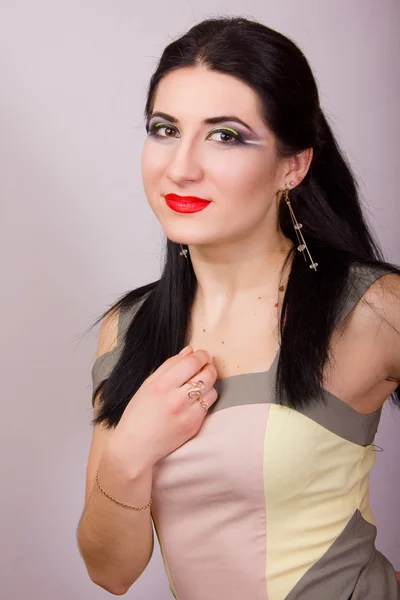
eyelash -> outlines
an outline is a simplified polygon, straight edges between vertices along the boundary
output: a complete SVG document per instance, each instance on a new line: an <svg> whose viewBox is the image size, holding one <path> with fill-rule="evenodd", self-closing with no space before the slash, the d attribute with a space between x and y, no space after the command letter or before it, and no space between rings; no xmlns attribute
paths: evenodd
<svg viewBox="0 0 400 600"><path fill-rule="evenodd" d="M229 145L243 144L245 142L243 138L239 133L235 134L231 131L223 128L218 128L220 129L213 130L210 135L217 133L224 133L230 135L235 141L233 142L215 141L215 143L226 146ZM160 138L169 139L175 139L173 138L168 138L168 136L161 136L156 132L163 127L168 128L177 129L172 125L161 123L154 123L148 130L148 135Z"/></svg>

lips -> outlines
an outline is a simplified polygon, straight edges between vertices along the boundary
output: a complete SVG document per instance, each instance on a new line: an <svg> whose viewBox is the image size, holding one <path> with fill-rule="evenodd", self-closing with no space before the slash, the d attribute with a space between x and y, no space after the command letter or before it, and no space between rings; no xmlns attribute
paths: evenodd
<svg viewBox="0 0 400 600"><path fill-rule="evenodd" d="M193 196L180 196L176 194L165 194L165 200L168 206L173 210L184 213L191 213L200 211L207 207L211 202L207 200Z"/></svg>

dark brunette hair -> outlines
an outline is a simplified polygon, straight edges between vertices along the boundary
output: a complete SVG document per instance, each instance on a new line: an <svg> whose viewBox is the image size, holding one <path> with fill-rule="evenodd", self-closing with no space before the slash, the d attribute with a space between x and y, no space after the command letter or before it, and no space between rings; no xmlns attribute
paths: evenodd
<svg viewBox="0 0 400 600"><path fill-rule="evenodd" d="M145 109L146 131L159 82L169 73L183 67L205 66L212 71L229 74L250 86L260 98L265 122L276 137L278 156L292 156L310 147L315 151L307 176L290 194L291 202L298 221L304 224L303 233L313 258L319 265L316 273L296 250L298 243L286 205L282 201L279 211L279 223L284 234L295 243L286 260L293 258L283 303L280 330L281 344L275 390L278 399L285 395L289 406L297 408L320 398L323 367L329 359L328 346L336 321L350 266L356 264L384 268L400 275L400 267L384 261L382 253L371 233L361 210L357 183L349 165L334 136L320 105L316 82L305 56L294 42L280 33L256 21L240 17L207 19L195 25L181 37L167 46L150 81ZM180 256L180 245L167 239L164 267L160 279L126 293L95 322L94 326L113 310L132 307L140 300L144 300L127 331L123 351L110 376L103 385L100 409L92 424L103 422L107 428L115 427L127 405L145 379L169 357L178 353L186 344L187 329L197 284L189 253L187 260ZM400 405L400 385L390 397Z"/></svg>

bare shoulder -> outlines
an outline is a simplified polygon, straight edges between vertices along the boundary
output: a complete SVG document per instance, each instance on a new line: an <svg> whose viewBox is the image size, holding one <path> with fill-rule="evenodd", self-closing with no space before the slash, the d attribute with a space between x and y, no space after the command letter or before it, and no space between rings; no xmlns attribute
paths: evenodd
<svg viewBox="0 0 400 600"><path fill-rule="evenodd" d="M399 330L400 322L400 275L393 273L389 273L383 275L377 279L371 284L362 297L363 301L363 315L367 319L376 319L384 321L393 328Z"/></svg>
<svg viewBox="0 0 400 600"><path fill-rule="evenodd" d="M330 351L331 359L326 366L324 376L324 387L363 414L371 414L380 408L400 383L400 276L392 273L383 273L366 287L363 281L362 285L364 290L350 311L332 335Z"/></svg>
<svg viewBox="0 0 400 600"><path fill-rule="evenodd" d="M365 292L365 296L371 301L383 307L396 306L396 301L398 306L400 302L400 276L396 273L386 273L377 278L369 287Z"/></svg>
<svg viewBox="0 0 400 600"><path fill-rule="evenodd" d="M97 424L93 426L92 437L87 463L86 476L85 507L93 490L96 473L104 450L110 438L113 433L113 429L108 429L101 424ZM116 347L118 338L118 328L120 311L118 307L107 313L101 322L98 339L97 347L96 358L112 350ZM99 410L101 386L94 399L94 416L97 416Z"/></svg>
<svg viewBox="0 0 400 600"><path fill-rule="evenodd" d="M375 341L382 350L382 354L387 372L388 376L395 379L400 379L400 275L393 273L387 273L378 278L371 284L362 297L362 301L357 312L358 327L370 332L370 335L375 337Z"/></svg>

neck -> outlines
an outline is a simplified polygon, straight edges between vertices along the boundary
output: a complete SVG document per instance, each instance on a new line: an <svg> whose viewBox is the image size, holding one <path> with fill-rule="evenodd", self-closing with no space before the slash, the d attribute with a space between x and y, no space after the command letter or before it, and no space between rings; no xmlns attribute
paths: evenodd
<svg viewBox="0 0 400 600"><path fill-rule="evenodd" d="M286 278L290 267L289 263L285 268L285 274L281 271L289 250L294 246L292 242L281 233L273 240L269 240L258 246L250 246L248 242L211 246L199 245L189 246L190 257L197 280L197 288L195 300L196 311L202 314L207 321L217 321L231 311L235 312L238 307L245 307L246 301L262 296L274 298L279 286Z"/></svg>

